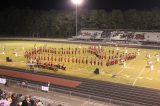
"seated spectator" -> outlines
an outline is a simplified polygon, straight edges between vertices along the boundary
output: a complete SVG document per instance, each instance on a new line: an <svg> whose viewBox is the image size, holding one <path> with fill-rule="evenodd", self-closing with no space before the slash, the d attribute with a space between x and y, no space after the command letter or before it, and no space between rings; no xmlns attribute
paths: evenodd
<svg viewBox="0 0 160 106"><path fill-rule="evenodd" d="M36 105L37 106L43 106L43 103L39 100Z"/></svg>
<svg viewBox="0 0 160 106"><path fill-rule="evenodd" d="M17 105L21 105L20 106L22 105L22 94L18 94L17 97Z"/></svg>
<svg viewBox="0 0 160 106"><path fill-rule="evenodd" d="M34 106L34 102L35 101L31 100L30 96L26 95L28 96L25 96L25 100L22 101L22 106Z"/></svg>
<svg viewBox="0 0 160 106"><path fill-rule="evenodd" d="M0 106L10 106L10 102L8 100L9 96L8 98L6 94L4 94L1 99L0 102Z"/></svg>
<svg viewBox="0 0 160 106"><path fill-rule="evenodd" d="M12 101L10 105L11 106L17 106L17 99L18 98L14 97L13 96Z"/></svg>

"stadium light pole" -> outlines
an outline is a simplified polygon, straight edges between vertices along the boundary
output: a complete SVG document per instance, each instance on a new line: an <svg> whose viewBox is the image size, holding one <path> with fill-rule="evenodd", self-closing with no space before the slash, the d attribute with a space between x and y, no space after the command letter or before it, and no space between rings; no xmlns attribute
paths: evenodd
<svg viewBox="0 0 160 106"><path fill-rule="evenodd" d="M75 6L76 4L76 37L78 33L77 30L78 32L78 17L77 19L78 13L78 6L82 4L83 2L83 0L71 0L71 1Z"/></svg>

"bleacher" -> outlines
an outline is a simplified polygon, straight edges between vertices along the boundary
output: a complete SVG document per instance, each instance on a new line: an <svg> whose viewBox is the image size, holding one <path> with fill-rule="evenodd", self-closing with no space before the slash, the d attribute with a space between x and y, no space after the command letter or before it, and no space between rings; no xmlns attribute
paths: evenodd
<svg viewBox="0 0 160 106"><path fill-rule="evenodd" d="M146 41L151 42L160 42L160 33L156 32L151 32L153 33L146 33Z"/></svg>
<svg viewBox="0 0 160 106"><path fill-rule="evenodd" d="M104 30L81 30L77 36L73 36L74 39L81 40L89 40L94 39L92 40L97 39L101 39L101 38L103 31Z"/></svg>
<svg viewBox="0 0 160 106"><path fill-rule="evenodd" d="M147 44L147 42L154 43L159 43L160 41L160 32L148 31L137 31L121 30L109 30L105 29L107 30L81 30L79 34L77 35L79 36L73 36L73 39L80 40L91 40L96 41L111 42L109 41L118 42L116 41L121 42L125 41L132 43L142 43L143 41L143 44Z"/></svg>
<svg viewBox="0 0 160 106"><path fill-rule="evenodd" d="M125 32L123 31L113 31L112 33L111 40L115 41L114 40L120 41L123 40L127 40L127 36Z"/></svg>
<svg viewBox="0 0 160 106"><path fill-rule="evenodd" d="M133 41L146 41L146 35L145 37L146 33L147 32L135 32L134 35Z"/></svg>

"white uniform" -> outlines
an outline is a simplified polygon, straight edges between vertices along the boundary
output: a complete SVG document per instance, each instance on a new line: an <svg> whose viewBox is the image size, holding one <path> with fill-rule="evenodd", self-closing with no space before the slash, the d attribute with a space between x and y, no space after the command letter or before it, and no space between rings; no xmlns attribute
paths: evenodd
<svg viewBox="0 0 160 106"><path fill-rule="evenodd" d="M16 58L18 55L16 51L15 54Z"/></svg>
<svg viewBox="0 0 160 106"><path fill-rule="evenodd" d="M154 66L153 63L150 67L150 70L153 71L154 70Z"/></svg>
<svg viewBox="0 0 160 106"><path fill-rule="evenodd" d="M159 62L160 60L159 56L158 58L157 56L157 62Z"/></svg>
<svg viewBox="0 0 160 106"><path fill-rule="evenodd" d="M2 53L3 54L5 54L4 50Z"/></svg>
<svg viewBox="0 0 160 106"><path fill-rule="evenodd" d="M116 50L119 51L119 48L117 46Z"/></svg>
<svg viewBox="0 0 160 106"><path fill-rule="evenodd" d="M151 57L151 55L149 53L148 56L149 60Z"/></svg>

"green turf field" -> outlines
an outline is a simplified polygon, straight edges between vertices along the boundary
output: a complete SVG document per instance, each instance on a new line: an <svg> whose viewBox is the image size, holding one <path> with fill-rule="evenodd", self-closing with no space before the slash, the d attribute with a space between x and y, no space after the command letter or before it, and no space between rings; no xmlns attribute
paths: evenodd
<svg viewBox="0 0 160 106"><path fill-rule="evenodd" d="M98 66L82 64L72 63L62 63L67 67L66 71L60 70L56 72L49 70L44 69L40 71L42 71L52 73L68 75L92 79L107 81L113 82L126 84L135 86L139 86L151 88L160 89L160 62L156 62L156 54L160 53L158 50L140 49L140 54L139 56L137 55L136 59L131 60L127 61L126 67L123 67L123 65L119 64L111 66L105 66L107 65L102 66ZM0 64L5 66L16 67L24 69L26 69L26 60L24 57L24 52L34 47L34 45L38 46L42 46L47 45L48 47L59 48L66 48L71 47L69 48L74 48L79 47L77 48L89 47L89 45L72 44L52 43L23 41L0 41ZM152 54L150 60L152 60L154 65L154 71L150 71L150 67L147 67L147 63L148 59L146 57L147 52L148 53ZM91 58L91 57L95 58L95 56L91 54L88 53L84 55L75 55L78 57L86 57ZM109 49L116 49L116 47L106 46L104 47L107 54ZM92 72L97 68L99 68L101 74L97 75L96 75ZM127 48L129 53L136 52L137 50L138 49L132 48ZM13 62L6 62L6 57L8 57L12 58ZM13 53L14 49L16 49L18 56L16 57ZM119 50L124 53L125 49L126 48L120 48L119 46ZM5 47L5 54L1 53ZM115 78L111 76L116 75Z"/></svg>

